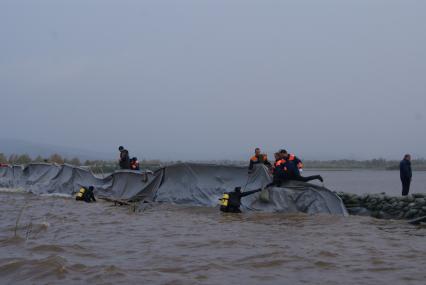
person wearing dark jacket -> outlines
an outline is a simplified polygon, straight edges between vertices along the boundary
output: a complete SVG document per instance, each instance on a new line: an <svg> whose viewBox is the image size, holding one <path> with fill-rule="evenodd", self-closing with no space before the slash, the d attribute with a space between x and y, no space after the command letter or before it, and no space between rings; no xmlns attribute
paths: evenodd
<svg viewBox="0 0 426 285"><path fill-rule="evenodd" d="M278 168L284 161L285 163L285 160L281 158L281 156L279 152L275 152L277 153L274 153L275 162L273 164L271 170L271 174L273 175L276 168Z"/></svg>
<svg viewBox="0 0 426 285"><path fill-rule="evenodd" d="M404 196L408 195L412 178L411 159L411 158L410 154L406 154L403 159L400 163L399 168L400 166L400 177L402 184L402 196Z"/></svg>
<svg viewBox="0 0 426 285"><path fill-rule="evenodd" d="M250 158L249 168L249 172L252 171L253 168L255 164L263 164L270 168L272 167L271 163L268 161L267 156L266 154L261 154L260 148L256 148L255 150L255 154L254 156Z"/></svg>
<svg viewBox="0 0 426 285"><path fill-rule="evenodd" d="M130 163L129 152L122 146L120 146L119 149L120 152L119 165L121 169L130 169Z"/></svg>
<svg viewBox="0 0 426 285"><path fill-rule="evenodd" d="M297 166L299 170L299 172L301 172L303 167L303 163L302 162L298 157L291 153L288 153L285 149L281 149L279 152L281 158L287 161L293 161Z"/></svg>
<svg viewBox="0 0 426 285"><path fill-rule="evenodd" d="M220 200L220 211L225 212L237 213L241 213L240 207L241 205L241 198L261 191L263 189L258 189L250 191L242 192L241 191L241 187L236 187L233 192L228 192L224 193L222 198Z"/></svg>
<svg viewBox="0 0 426 285"><path fill-rule="evenodd" d="M273 182L266 187L273 186L281 186L282 183L286 181L293 180L299 181L306 182L313 180L318 180L322 182L324 181L321 175L305 176L307 177L301 176L296 160L292 160L288 161L283 159L281 164L275 168L273 175Z"/></svg>
<svg viewBox="0 0 426 285"><path fill-rule="evenodd" d="M76 200L79 201L84 201L88 203L93 202L91 201L96 202L96 200L93 193L94 187L92 186L88 187L81 187L79 191L76 196Z"/></svg>

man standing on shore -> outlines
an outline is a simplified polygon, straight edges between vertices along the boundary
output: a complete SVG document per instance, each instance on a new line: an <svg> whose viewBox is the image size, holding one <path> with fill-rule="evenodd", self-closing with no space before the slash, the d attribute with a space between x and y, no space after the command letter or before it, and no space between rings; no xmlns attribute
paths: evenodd
<svg viewBox="0 0 426 285"><path fill-rule="evenodd" d="M402 196L404 196L408 195L412 177L411 160L411 156L410 154L406 154L403 159L400 163L400 177L402 184Z"/></svg>

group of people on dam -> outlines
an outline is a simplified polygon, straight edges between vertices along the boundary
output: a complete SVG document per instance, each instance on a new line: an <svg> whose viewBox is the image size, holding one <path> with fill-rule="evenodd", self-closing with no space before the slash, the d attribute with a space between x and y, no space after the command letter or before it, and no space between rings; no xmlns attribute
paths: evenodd
<svg viewBox="0 0 426 285"><path fill-rule="evenodd" d="M140 170L139 162L137 158L138 157L134 157L130 158L128 150L123 147L124 146L119 146L118 150L119 150L120 153L119 158L119 165L121 169L138 170Z"/></svg>
<svg viewBox="0 0 426 285"><path fill-rule="evenodd" d="M309 176L305 177L300 174L303 170L303 164L301 160L295 154L289 153L284 149L280 150L274 154L275 162L272 164L268 159L266 154L261 153L260 148L256 148L254 155L250 159L249 168L249 174L253 169L254 165L259 164L263 164L269 168L273 176L273 183L270 185L280 186L284 182L290 180L294 180L306 182L313 180L318 180L323 182L323 178L319 175Z"/></svg>
<svg viewBox="0 0 426 285"><path fill-rule="evenodd" d="M267 155L261 152L260 148L256 148L254 155L250 158L248 170L249 174L253 171L255 165L260 164L266 165L273 176L273 182L267 185L265 188L273 186L280 187L282 183L291 180L301 181L306 182L316 180L323 182L323 178L319 175L309 176L305 177L301 175L303 168L303 163L296 155L289 153L283 148L274 154L275 161L272 163L268 160ZM242 192L241 187L236 187L233 192L225 192L220 200L220 210L223 212L240 213L241 200L242 198L256 193L262 191L262 189L247 191Z"/></svg>
<svg viewBox="0 0 426 285"><path fill-rule="evenodd" d="M255 165L261 164L267 167L272 176L272 182L267 185L264 189L275 186L279 187L284 183L291 180L306 182L314 180L324 181L322 175L302 176L304 166L302 160L294 154L282 149L274 153L274 162L269 162L267 154L261 152L261 148L255 148L254 155L249 159L248 173L251 174L254 170ZM232 191L224 193L220 201L220 210L224 212L241 212L240 207L242 198L256 193L262 191L261 189L246 191L239 186ZM403 186L402 193L403 196L408 195L409 190L412 177L411 162L411 156L406 154L400 164L400 178ZM130 158L128 150L121 146L119 148L119 165L121 169L139 170L139 163L136 157ZM76 200L88 202L96 202L93 192L93 186L81 187L76 197Z"/></svg>

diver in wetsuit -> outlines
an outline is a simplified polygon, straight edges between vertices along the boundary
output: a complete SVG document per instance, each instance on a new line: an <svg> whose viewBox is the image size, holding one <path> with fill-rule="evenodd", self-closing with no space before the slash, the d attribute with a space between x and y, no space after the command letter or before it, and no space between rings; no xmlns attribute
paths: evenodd
<svg viewBox="0 0 426 285"><path fill-rule="evenodd" d="M225 212L237 213L241 213L240 207L241 205L241 198L255 193L261 191L262 189L253 190L251 191L241 192L241 187L236 187L233 192L228 192L224 193L222 198L220 200L220 211Z"/></svg>
<svg viewBox="0 0 426 285"><path fill-rule="evenodd" d="M84 201L88 203L93 202L91 201L96 202L96 200L93 193L94 188L95 187L91 186L87 188L82 186L76 196L76 200L79 201Z"/></svg>

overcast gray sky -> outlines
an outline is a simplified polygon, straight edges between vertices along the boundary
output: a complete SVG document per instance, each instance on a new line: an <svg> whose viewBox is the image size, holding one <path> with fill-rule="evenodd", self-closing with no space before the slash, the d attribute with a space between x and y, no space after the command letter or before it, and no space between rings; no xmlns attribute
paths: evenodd
<svg viewBox="0 0 426 285"><path fill-rule="evenodd" d="M133 153L148 158L173 159L240 159L248 157L256 145L270 152L284 147L306 158L320 159L385 157L398 159L406 152L426 157L426 1L394 0L252 1L201 1L128 1L84 0L62 1L34 1L0 0L0 137L62 145L115 153L118 145L125 145Z"/></svg>

